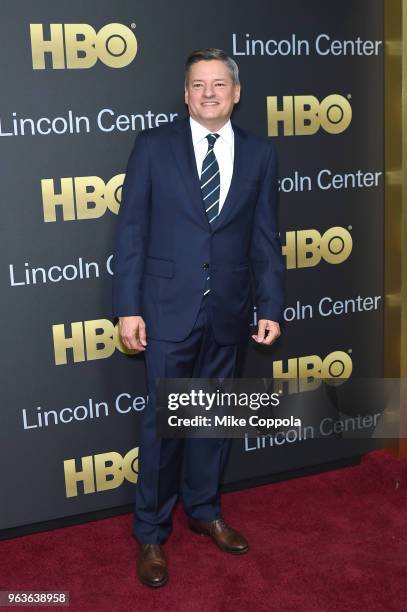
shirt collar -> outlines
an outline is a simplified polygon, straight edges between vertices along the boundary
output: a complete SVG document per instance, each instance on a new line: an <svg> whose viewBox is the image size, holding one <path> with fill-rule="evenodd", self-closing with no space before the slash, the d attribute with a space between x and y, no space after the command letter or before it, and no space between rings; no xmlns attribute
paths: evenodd
<svg viewBox="0 0 407 612"><path fill-rule="evenodd" d="M190 123L193 143L195 147L195 145L202 140L206 138L207 134L211 133L209 130L191 117L190 118ZM216 132L224 141L230 145L232 145L233 141L233 130L230 119Z"/></svg>

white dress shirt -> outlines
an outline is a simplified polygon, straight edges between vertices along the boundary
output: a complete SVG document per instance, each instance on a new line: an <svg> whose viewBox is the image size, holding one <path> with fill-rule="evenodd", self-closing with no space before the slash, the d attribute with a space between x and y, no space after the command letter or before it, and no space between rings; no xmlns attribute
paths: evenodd
<svg viewBox="0 0 407 612"><path fill-rule="evenodd" d="M222 208L229 190L233 172L234 150L234 132L230 120L220 129L216 132L219 136L216 141L214 147L214 152L219 166L220 176L220 188L219 213ZM208 141L206 137L211 132L202 125L190 117L190 124L197 168L199 177L201 176L202 164L208 150Z"/></svg>

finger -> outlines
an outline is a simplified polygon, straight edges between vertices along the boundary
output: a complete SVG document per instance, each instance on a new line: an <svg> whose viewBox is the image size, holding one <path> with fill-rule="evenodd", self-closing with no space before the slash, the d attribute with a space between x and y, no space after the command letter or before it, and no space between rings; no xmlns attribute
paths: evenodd
<svg viewBox="0 0 407 612"><path fill-rule="evenodd" d="M256 342L256 343L260 344L264 344L266 343L264 337L262 341L258 335L253 335L251 336Z"/></svg>
<svg viewBox="0 0 407 612"><path fill-rule="evenodd" d="M265 330L269 333L262 338L262 341L258 335L252 335L252 338L257 342L264 345L270 345L281 335L275 330L273 331L269 330Z"/></svg>
<svg viewBox="0 0 407 612"><path fill-rule="evenodd" d="M275 340L276 339L276 335L273 333L269 331L268 335L265 338L263 342L263 344L267 345L271 345Z"/></svg>
<svg viewBox="0 0 407 612"><path fill-rule="evenodd" d="M135 339L134 338L126 337L121 337L122 342L126 349L132 350L136 350L137 348L137 343Z"/></svg>
<svg viewBox="0 0 407 612"><path fill-rule="evenodd" d="M268 343L268 344L272 344L279 338L281 334L279 330L275 330L272 332L270 332L268 337L266 338L270 338L270 341Z"/></svg>
<svg viewBox="0 0 407 612"><path fill-rule="evenodd" d="M133 337L133 344L136 350L140 351L144 351L145 349L145 347L141 342L140 338L137 335Z"/></svg>
<svg viewBox="0 0 407 612"><path fill-rule="evenodd" d="M266 328L266 321L260 321L258 325L257 341L261 344L264 340Z"/></svg>
<svg viewBox="0 0 407 612"><path fill-rule="evenodd" d="M146 328L144 324L140 323L139 328L139 340L142 346L144 347L147 345Z"/></svg>
<svg viewBox="0 0 407 612"><path fill-rule="evenodd" d="M122 342L127 349L134 350L143 351L146 349L145 348L138 340L134 335L128 335L124 334L120 336L122 341Z"/></svg>

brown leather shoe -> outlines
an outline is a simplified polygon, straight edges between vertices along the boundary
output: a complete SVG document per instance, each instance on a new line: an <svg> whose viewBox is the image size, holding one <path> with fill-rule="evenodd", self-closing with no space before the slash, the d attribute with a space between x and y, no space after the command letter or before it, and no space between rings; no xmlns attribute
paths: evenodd
<svg viewBox="0 0 407 612"><path fill-rule="evenodd" d="M152 587L157 587L164 586L168 580L168 576L167 565L162 546L158 544L140 544L137 566L137 571L139 579L145 585Z"/></svg>
<svg viewBox="0 0 407 612"><path fill-rule="evenodd" d="M188 522L189 527L193 532L211 537L217 546L223 551L234 554L244 554L248 552L249 546L245 538L235 530L228 526L222 518L219 518L210 522L201 522L190 518Z"/></svg>

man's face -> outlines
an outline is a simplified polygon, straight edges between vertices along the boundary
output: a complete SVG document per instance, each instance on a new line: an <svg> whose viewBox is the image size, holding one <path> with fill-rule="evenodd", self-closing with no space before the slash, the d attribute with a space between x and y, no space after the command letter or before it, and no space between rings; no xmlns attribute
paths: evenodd
<svg viewBox="0 0 407 612"><path fill-rule="evenodd" d="M240 84L234 85L232 79L232 75L226 64L220 60L203 60L193 64L190 68L188 83L185 89L185 102L188 106L191 117L212 131L219 129L227 122L232 113L234 105L240 98Z"/></svg>

